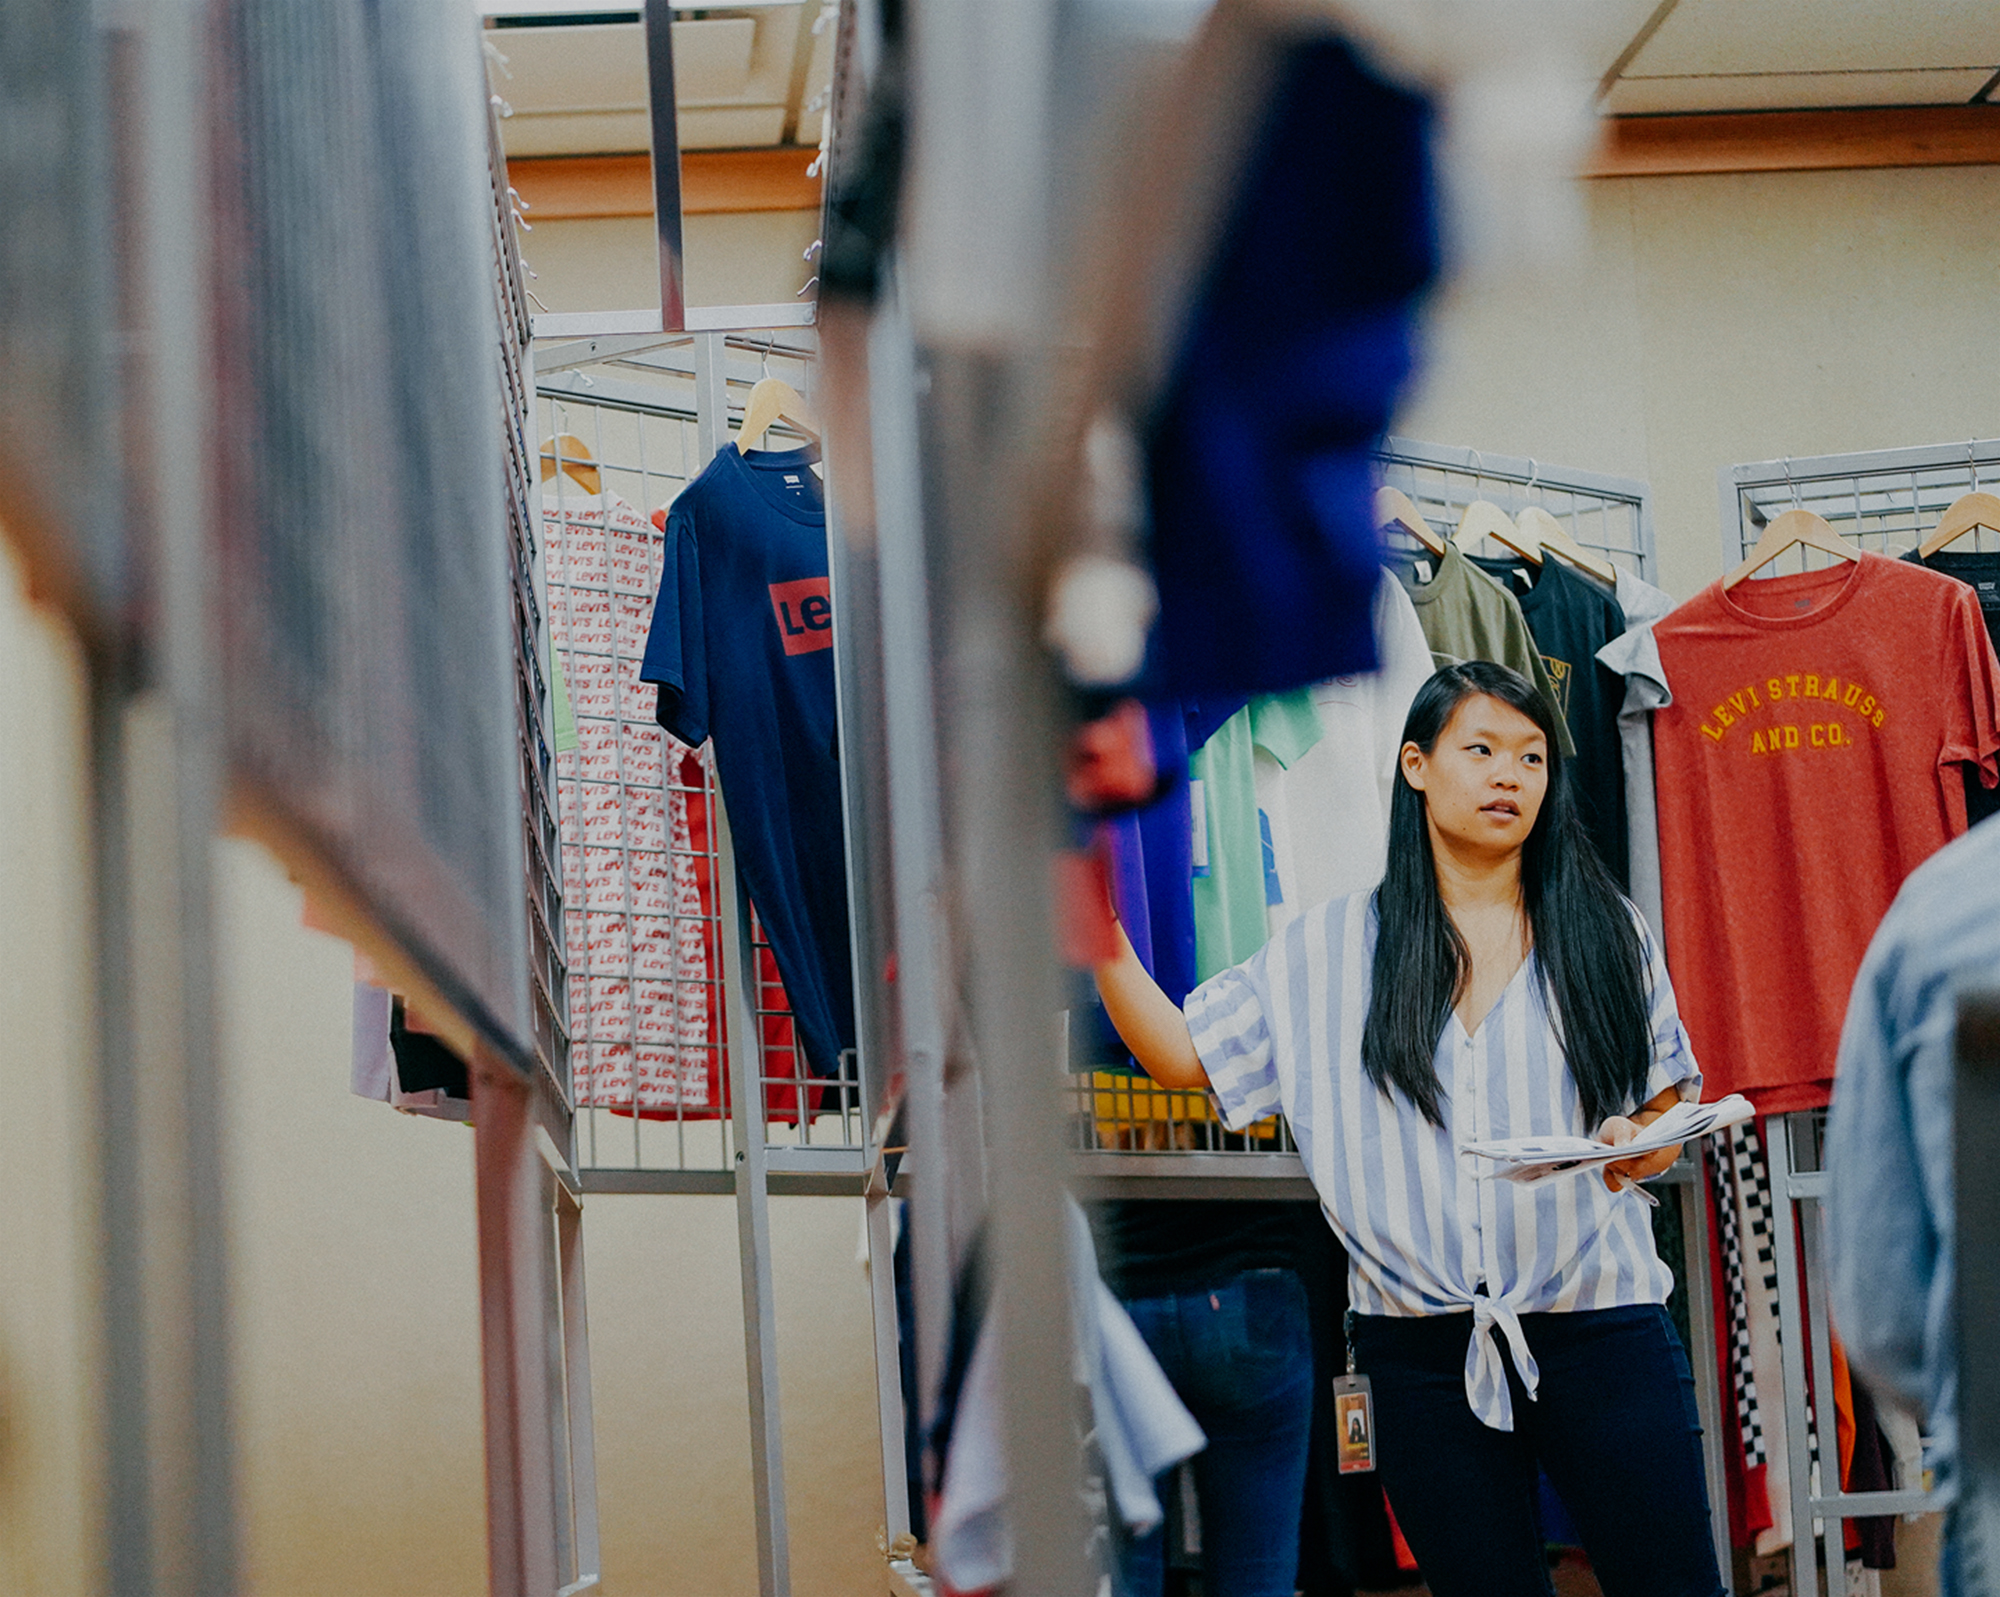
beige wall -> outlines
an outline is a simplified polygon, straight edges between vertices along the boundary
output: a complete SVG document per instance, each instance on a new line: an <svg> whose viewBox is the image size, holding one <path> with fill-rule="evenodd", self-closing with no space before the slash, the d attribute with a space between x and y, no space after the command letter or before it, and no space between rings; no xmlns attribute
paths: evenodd
<svg viewBox="0 0 2000 1597"><path fill-rule="evenodd" d="M725 1198L599 1198L586 1203L587 1264L606 1583L613 1597L684 1592L709 1597L753 1597L757 1590L734 1202ZM881 1564L875 1541L883 1512L866 1275L857 1262L861 1200L793 1197L771 1201L793 1588L802 1597L849 1597L879 1589Z"/></svg>
<svg viewBox="0 0 2000 1597"><path fill-rule="evenodd" d="M231 1142L241 1447L250 1591L262 1597L473 1597L486 1589L471 1135L466 1127L403 1116L347 1092L352 956L346 944L301 927L299 894L259 849L230 842L219 853ZM590 1197L583 1210L606 1591L617 1597L753 1597L757 1589L734 1203L724 1198ZM834 1597L866 1589L881 1512L867 1279L855 1261L860 1200L795 1199L771 1205L792 1514L794 1589L802 1597Z"/></svg>
<svg viewBox="0 0 2000 1597"><path fill-rule="evenodd" d="M367 1591L387 1597L476 1597L485 1590L484 1496L471 1138L468 1127L409 1118L348 1093L353 955L349 945L300 925L300 896L269 857L246 843L219 846L217 907L223 962L219 978L228 1103L229 1187L246 1570L250 1592L315 1597Z"/></svg>
<svg viewBox="0 0 2000 1597"><path fill-rule="evenodd" d="M523 260L536 275L529 285L544 307L552 311L625 310L658 307L660 299L657 253L651 217L545 220L521 238ZM802 257L820 231L817 211L699 214L685 219L684 238L687 304L712 305L791 303L815 271Z"/></svg>
<svg viewBox="0 0 2000 1597"><path fill-rule="evenodd" d="M1652 484L1663 587L1685 598L1721 571L1716 471L1744 461L1989 437L2000 430L2000 367L1990 352L1997 307L1993 263L2000 258L2000 167L1631 179L1584 184L1592 251L1574 272L1448 299L1433 322L1429 373L1396 429L1409 436L1641 478Z"/></svg>

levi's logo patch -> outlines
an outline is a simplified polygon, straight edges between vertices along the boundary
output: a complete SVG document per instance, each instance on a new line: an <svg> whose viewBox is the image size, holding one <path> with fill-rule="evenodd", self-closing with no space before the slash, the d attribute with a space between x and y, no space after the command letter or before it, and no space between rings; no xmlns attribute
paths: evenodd
<svg viewBox="0 0 2000 1597"><path fill-rule="evenodd" d="M795 655L831 648L833 641L828 577L817 577L770 585L768 590L786 654Z"/></svg>

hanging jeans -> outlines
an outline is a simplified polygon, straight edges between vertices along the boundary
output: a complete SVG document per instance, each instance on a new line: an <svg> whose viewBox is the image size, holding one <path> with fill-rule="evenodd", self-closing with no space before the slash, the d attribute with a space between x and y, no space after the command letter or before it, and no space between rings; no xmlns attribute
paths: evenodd
<svg viewBox="0 0 2000 1597"><path fill-rule="evenodd" d="M1538 1399L1530 1401L1505 1349L1516 1430L1502 1433L1483 1425L1466 1402L1465 1371L1469 1315L1414 1317L1355 1316L1358 1368L1372 1380L1380 1474L1392 1507L1434 1597L1549 1597L1552 1589L1536 1507L1538 1462L1575 1522L1605 1597L1720 1597L1691 1370L1664 1307L1645 1305L1591 1311L1522 1314L1521 1323L1540 1374Z"/></svg>
<svg viewBox="0 0 2000 1597"><path fill-rule="evenodd" d="M1126 1301L1125 1307L1172 1384L1209 1439L1192 1461L1200 1513L1205 1597L1292 1597L1297 1572L1300 1524L1312 1408L1312 1349L1306 1297L1298 1278L1288 1269L1247 1270L1210 1290ZM1166 1566L1163 1527L1119 1547L1118 1597L1161 1597ZM1162 1500L1173 1477L1160 1477Z"/></svg>

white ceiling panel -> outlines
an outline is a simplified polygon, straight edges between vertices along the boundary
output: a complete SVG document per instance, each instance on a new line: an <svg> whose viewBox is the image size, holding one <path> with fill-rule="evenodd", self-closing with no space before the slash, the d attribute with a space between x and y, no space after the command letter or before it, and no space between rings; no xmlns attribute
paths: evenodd
<svg viewBox="0 0 2000 1597"><path fill-rule="evenodd" d="M678 102L683 104L736 101L786 106L798 47L800 6L786 5L756 10L740 20L754 22L755 42L742 87L730 94L712 97L699 91L698 86L680 75L678 56L683 29L703 24L674 23Z"/></svg>
<svg viewBox="0 0 2000 1597"><path fill-rule="evenodd" d="M496 74L502 95L518 116L577 112L646 111L649 101L643 31L639 24L586 24L488 31L487 36L504 59L504 69Z"/></svg>
<svg viewBox="0 0 2000 1597"><path fill-rule="evenodd" d="M782 142L787 109L780 105L771 107L739 108L681 108L678 120L681 149L686 150L769 147Z"/></svg>
<svg viewBox="0 0 2000 1597"><path fill-rule="evenodd" d="M585 154L643 153L651 149L650 116L643 110L634 112L517 114L502 121L503 146L509 158Z"/></svg>
<svg viewBox="0 0 2000 1597"><path fill-rule="evenodd" d="M1905 71L1918 68L1987 68L1989 75L2000 63L2000 7L1989 0L1790 0L1681 0L1626 70L1629 75L1700 75L1741 72Z"/></svg>
<svg viewBox="0 0 2000 1597"><path fill-rule="evenodd" d="M491 74L496 89L513 109L502 128L509 154L524 156L644 151L650 143L644 33L640 23L566 23L489 29L486 36L504 59ZM812 39L799 0L776 4L706 8L702 16L674 22L675 73L682 146L688 149L758 147L782 143L799 104L821 88L830 65L831 28ZM806 142L817 142L819 118L805 117ZM801 42L818 47L809 64Z"/></svg>
<svg viewBox="0 0 2000 1597"><path fill-rule="evenodd" d="M1785 73L1728 76L1626 77L1619 80L1601 105L1609 114L1624 115L1749 110L1963 104L1969 101L1992 75L1986 67L1927 72Z"/></svg>
<svg viewBox="0 0 2000 1597"><path fill-rule="evenodd" d="M758 22L748 17L707 19L674 23L671 29L677 102L682 103L740 99L749 91L753 52L758 32Z"/></svg>

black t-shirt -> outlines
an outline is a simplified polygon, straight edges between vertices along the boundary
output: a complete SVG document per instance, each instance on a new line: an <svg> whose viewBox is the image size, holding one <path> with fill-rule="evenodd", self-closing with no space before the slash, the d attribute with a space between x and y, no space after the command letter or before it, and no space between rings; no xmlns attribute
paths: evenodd
<svg viewBox="0 0 2000 1597"><path fill-rule="evenodd" d="M1268 1201L1144 1199L1107 1201L1087 1206L1103 1279L1120 1299L1131 1300L1195 1292L1222 1285L1239 1273L1262 1268L1298 1269L1311 1228L1327 1228L1317 1205L1306 1201Z"/></svg>
<svg viewBox="0 0 2000 1597"><path fill-rule="evenodd" d="M1474 562L1514 592L1538 651L1543 657L1576 751L1568 766L1570 784L1586 827L1620 891L1628 890L1629 858L1622 747L1617 721L1625 690L1624 678L1596 661L1597 650L1626 631L1626 617L1613 594L1552 556L1536 568L1523 560L1476 557Z"/></svg>
<svg viewBox="0 0 2000 1597"><path fill-rule="evenodd" d="M1964 583L1974 588L1989 635L1996 648L2000 650L2000 552L1952 551L1946 548L1922 560L1914 549L1901 558ZM1968 822L1974 825L2000 812L2000 790L1985 789L1974 767L1965 767L1965 787Z"/></svg>

